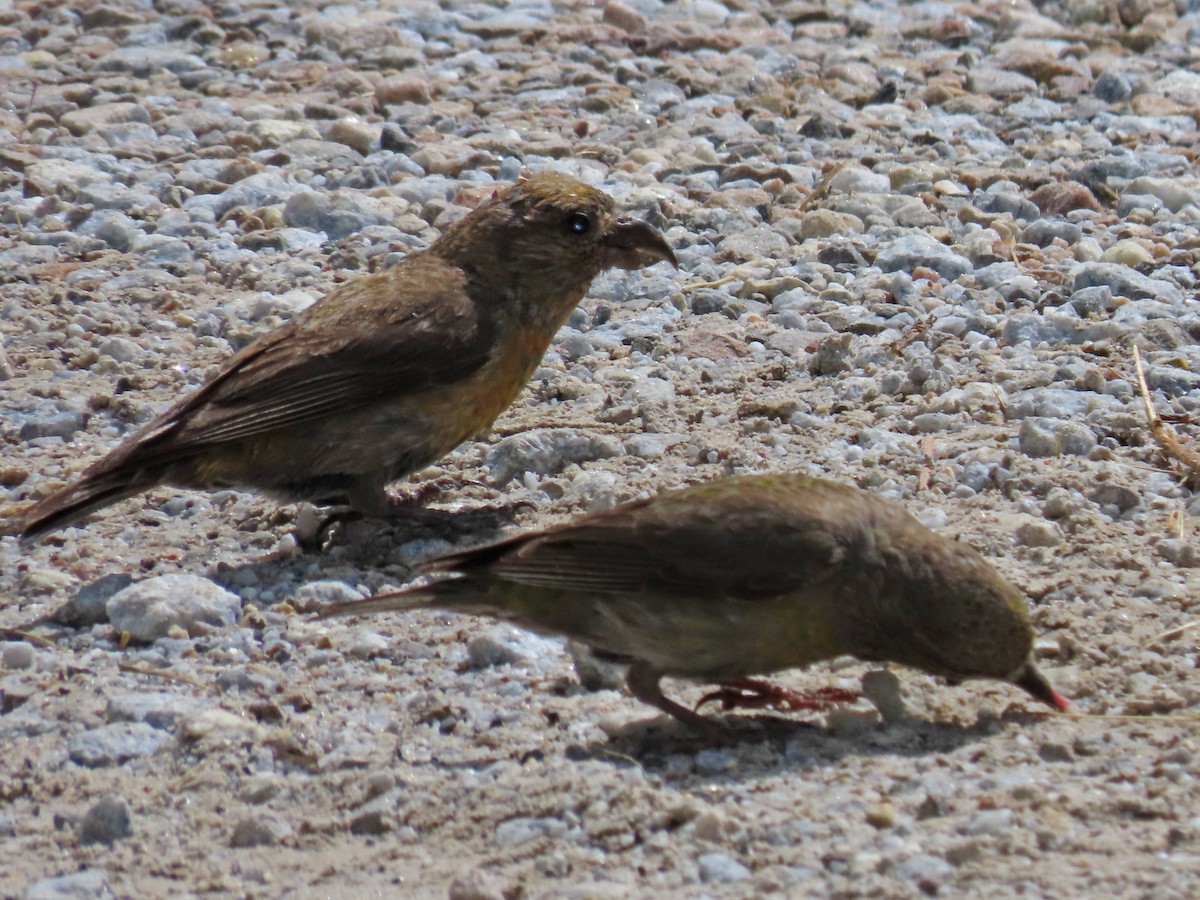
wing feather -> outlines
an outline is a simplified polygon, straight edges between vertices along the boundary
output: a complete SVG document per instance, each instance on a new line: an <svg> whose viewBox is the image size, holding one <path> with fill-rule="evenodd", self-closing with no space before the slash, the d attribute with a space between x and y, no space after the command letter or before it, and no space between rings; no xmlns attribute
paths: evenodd
<svg viewBox="0 0 1200 900"><path fill-rule="evenodd" d="M554 530L519 537L434 561L431 571L457 571L486 578L562 591L639 592L673 595L736 597L749 600L802 590L827 581L840 573L847 541L869 541L869 532L843 520L834 528L820 509L800 510L793 516L774 514L763 528L762 506L753 486L741 483L746 496L723 496L717 504L663 502L665 498L628 505Z"/></svg>
<svg viewBox="0 0 1200 900"><path fill-rule="evenodd" d="M143 463L169 462L214 444L244 440L370 406L395 395L462 380L484 365L494 342L495 324L460 270L435 257L426 256L342 286L280 328L269 333L236 354L217 375L167 413L133 450ZM364 304L364 292L396 292L404 301Z"/></svg>

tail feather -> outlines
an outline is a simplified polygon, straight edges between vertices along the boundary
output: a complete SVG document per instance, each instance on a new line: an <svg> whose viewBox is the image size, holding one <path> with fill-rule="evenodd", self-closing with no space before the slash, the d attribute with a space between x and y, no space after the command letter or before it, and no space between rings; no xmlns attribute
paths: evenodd
<svg viewBox="0 0 1200 900"><path fill-rule="evenodd" d="M400 612L421 609L435 609L472 614L496 615L499 611L496 603L480 592L478 588L466 579L451 577L427 584L369 598L330 604L320 611L320 619L352 615L364 615L382 612Z"/></svg>
<svg viewBox="0 0 1200 900"><path fill-rule="evenodd" d="M92 512L140 493L159 483L159 479L145 472L139 477L132 477L128 471L118 470L98 473L93 476L84 475L81 479L34 504L25 514L21 534L22 543L31 543L48 534L81 519Z"/></svg>

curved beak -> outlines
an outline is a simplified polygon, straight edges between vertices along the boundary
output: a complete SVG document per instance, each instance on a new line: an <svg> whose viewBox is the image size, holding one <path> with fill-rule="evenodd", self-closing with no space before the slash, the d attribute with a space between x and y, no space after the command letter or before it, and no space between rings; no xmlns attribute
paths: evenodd
<svg viewBox="0 0 1200 900"><path fill-rule="evenodd" d="M673 251L659 231L643 221L625 216L618 218L602 242L604 266L632 270L639 269L663 261L669 262L673 267L678 267Z"/></svg>
<svg viewBox="0 0 1200 900"><path fill-rule="evenodd" d="M1070 702L1055 690L1044 676L1037 668L1032 661L1027 661L1009 680L1015 685L1022 688L1033 697L1060 711L1064 711L1070 706Z"/></svg>

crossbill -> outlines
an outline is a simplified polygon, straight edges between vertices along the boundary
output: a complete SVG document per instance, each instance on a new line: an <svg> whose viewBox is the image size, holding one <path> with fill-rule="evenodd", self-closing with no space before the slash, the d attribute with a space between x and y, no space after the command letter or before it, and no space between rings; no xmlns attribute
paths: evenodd
<svg viewBox="0 0 1200 900"><path fill-rule="evenodd" d="M431 608L496 617L535 631L564 636L586 645L598 657L628 664L626 683L633 696L694 727L705 729L709 720L663 695L659 679L670 676L720 685L710 697L726 705L809 705L806 696L774 687L753 677L845 655L902 664L951 679L992 678L1007 681L1058 710L1068 706L1031 659L1034 637L1024 596L970 547L930 532L898 504L852 487L789 473L728 478L624 505L566 525L433 559L422 570L448 577L395 593L330 606L323 616Z"/></svg>
<svg viewBox="0 0 1200 900"><path fill-rule="evenodd" d="M352 280L231 357L215 376L80 475L79 480L35 504L25 515L22 538L29 541L77 520L88 513L161 484L194 489L251 488L285 501L345 504L366 515L382 515L390 508L385 486L428 465L487 428L512 403L532 375L552 339L600 272L609 268L635 269L676 258L661 234L646 223L618 215L608 194L560 174L541 173L501 190L448 229L436 242L393 267Z"/></svg>

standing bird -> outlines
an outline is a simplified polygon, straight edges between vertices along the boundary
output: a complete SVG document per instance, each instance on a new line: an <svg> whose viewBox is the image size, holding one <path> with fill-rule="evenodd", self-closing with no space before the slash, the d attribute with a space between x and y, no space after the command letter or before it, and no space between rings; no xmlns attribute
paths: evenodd
<svg viewBox="0 0 1200 900"><path fill-rule="evenodd" d="M632 695L695 728L706 729L709 720L664 696L659 683L663 675L716 683L721 689L704 698L723 700L726 708L774 703L818 707L836 691L801 696L750 677L846 655L904 664L954 680L983 677L1006 680L1060 711L1068 705L1035 666L1031 656L1034 637L1024 596L971 548L931 532L897 504L854 488L791 473L728 478L624 505L557 528L521 536L432 560L422 570L454 575L393 594L328 606L323 616L428 608L494 616L536 631L565 636L589 646L597 655L629 663L626 683Z"/></svg>
<svg viewBox="0 0 1200 900"><path fill-rule="evenodd" d="M392 267L343 284L309 308L232 356L214 377L84 472L78 481L39 501L26 514L21 537L28 542L77 520L88 513L161 484L194 489L252 488L289 502L340 503L366 515L384 515L391 506L384 486L432 463L487 427L513 402L532 375L556 332L583 298L595 276L609 268L635 269L676 258L661 234L646 223L616 215L610 196L564 175L543 172L497 192L428 247Z"/></svg>

